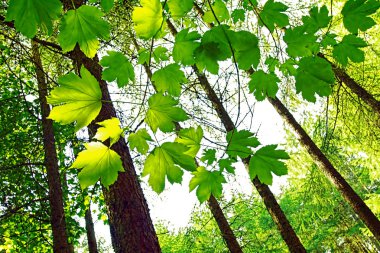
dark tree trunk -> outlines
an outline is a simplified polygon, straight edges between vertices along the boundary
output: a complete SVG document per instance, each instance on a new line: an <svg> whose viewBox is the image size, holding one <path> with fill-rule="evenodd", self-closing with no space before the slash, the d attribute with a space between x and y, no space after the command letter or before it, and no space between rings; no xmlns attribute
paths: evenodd
<svg viewBox="0 0 380 253"><path fill-rule="evenodd" d="M98 253L96 238L94 227L91 210L90 206L89 206L85 213L85 220L87 237L89 253Z"/></svg>
<svg viewBox="0 0 380 253"><path fill-rule="evenodd" d="M51 220L53 239L53 248L54 252L65 253L73 252L73 248L68 242L68 238L66 230L65 214L64 213L62 188L59 171L58 162L55 144L55 140L52 120L48 119L47 118L50 112L50 108L46 100L47 92L47 85L38 47L37 43L32 42L33 60L36 70L36 74L38 86L39 99L41 110L43 139L45 156L45 161L47 173L49 192L49 200L51 211Z"/></svg>
<svg viewBox="0 0 380 253"><path fill-rule="evenodd" d="M361 86L342 69L338 67L338 66L331 62L321 53L319 53L318 56L328 61L332 66L333 70L335 74L339 79L341 81L354 93L368 105L380 116L380 101L376 100L370 93Z"/></svg>
<svg viewBox="0 0 380 253"><path fill-rule="evenodd" d="M356 192L351 187L336 169L308 135L304 129L300 126L293 116L282 103L278 98L268 98L269 101L283 118L293 129L297 134L301 143L307 150L313 159L315 163L317 163L323 172L331 182L341 193L344 198L349 204L378 240L380 240L380 222L374 214Z"/></svg>

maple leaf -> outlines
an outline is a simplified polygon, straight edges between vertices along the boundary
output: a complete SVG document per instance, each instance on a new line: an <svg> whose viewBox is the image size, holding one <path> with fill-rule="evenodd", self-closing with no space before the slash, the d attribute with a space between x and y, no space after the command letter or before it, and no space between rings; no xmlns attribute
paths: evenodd
<svg viewBox="0 0 380 253"><path fill-rule="evenodd" d="M214 149L207 149L205 150L204 150L203 154L200 160L207 163L209 165L210 165L214 162L216 161L216 150Z"/></svg>
<svg viewBox="0 0 380 253"><path fill-rule="evenodd" d="M228 34L230 37L231 44L234 51L234 55L240 69L245 70L251 69L252 64L255 69L258 65L260 60L260 50L258 46L258 40L256 36L249 32L245 31L234 32L230 31Z"/></svg>
<svg viewBox="0 0 380 253"><path fill-rule="evenodd" d="M192 157L195 157L198 152L200 148L201 141L203 137L203 132L202 128L199 126L195 129L194 127L183 129L182 129L178 132L178 136L175 140L175 142L181 143L185 145L185 146L189 148L190 149L184 153Z"/></svg>
<svg viewBox="0 0 380 253"><path fill-rule="evenodd" d="M220 197L222 193L222 183L226 183L226 181L222 174L218 171L208 171L202 166L197 168L197 171L192 172L193 176L189 183L189 187L190 191L196 190L196 194L198 199L201 203L209 199L212 193L216 197Z"/></svg>
<svg viewBox="0 0 380 253"><path fill-rule="evenodd" d="M309 16L304 16L302 17L303 25L308 33L313 33L313 34L319 30L320 29L328 26L330 22L332 17L328 15L329 13L327 8L324 4L319 10L316 6L310 9L309 14Z"/></svg>
<svg viewBox="0 0 380 253"><path fill-rule="evenodd" d="M221 172L223 172L223 170L225 170L230 173L233 174L235 174L235 168L232 166L233 160L229 158L225 159L221 159L218 161L219 167Z"/></svg>
<svg viewBox="0 0 380 253"><path fill-rule="evenodd" d="M318 52L319 48L319 44L316 42L316 38L317 37L312 34L305 33L305 27L301 26L292 29L288 29L285 31L285 35L283 38L285 42L287 45L286 51L290 56L294 57L309 56L316 52Z"/></svg>
<svg viewBox="0 0 380 253"><path fill-rule="evenodd" d="M283 150L276 150L277 145L268 145L259 149L255 153L251 158L249 164L249 174L251 179L253 179L257 176L262 183L266 184L271 185L273 180L272 173L273 173L279 176L287 174L287 168L283 161L280 160L289 159L288 154Z"/></svg>
<svg viewBox="0 0 380 253"><path fill-rule="evenodd" d="M47 98L48 103L55 105L50 113L49 118L61 123L62 124L68 124L76 121L75 131L76 131L88 125L93 120L94 120L101 110L102 104L101 100L102 94L98 82L83 65L80 71L81 77L71 73L60 77L58 81L60 86L55 88Z"/></svg>
<svg viewBox="0 0 380 253"><path fill-rule="evenodd" d="M151 38L156 37L160 34L160 31L164 23L164 19L162 13L162 8L161 4L159 0L141 0L140 3L142 7L135 7L132 14L132 19L135 25L135 29L137 36L147 40Z"/></svg>
<svg viewBox="0 0 380 253"><path fill-rule="evenodd" d="M120 157L116 152L110 149L110 148L99 142L84 143L86 149L80 152L77 157L71 168L75 168L82 169L78 176L81 187L83 189L89 186L94 185L100 178L102 184L106 187L110 186L117 180L118 172L124 171Z"/></svg>
<svg viewBox="0 0 380 253"><path fill-rule="evenodd" d="M282 3L278 2L274 2L274 0L268 0L265 4L260 14L259 24L264 25L272 32L274 31L275 25L275 24L279 27L281 28L286 26L289 25L289 19L287 15L282 12L285 12L288 8L288 7Z"/></svg>
<svg viewBox="0 0 380 253"><path fill-rule="evenodd" d="M167 91L168 93L169 94L175 96L179 96L181 92L181 83L184 83L188 81L185 76L183 72L183 71L180 70L180 66L179 65L174 63L167 66L156 71L152 76L151 80L153 81L156 88L158 92L163 92Z"/></svg>
<svg viewBox="0 0 380 253"><path fill-rule="evenodd" d="M6 21L10 21L14 20L15 28L28 38L32 38L36 35L38 27L49 35L52 33L53 21L54 20L58 19L62 9L62 6L59 0L11 0L7 9Z"/></svg>
<svg viewBox="0 0 380 253"><path fill-rule="evenodd" d="M351 61L356 63L363 62L365 58L364 56L364 52L358 48L366 47L367 45L364 40L351 34L344 36L343 40L334 47L333 52L333 56L338 62L344 66L347 66L348 62L348 59L352 60Z"/></svg>
<svg viewBox="0 0 380 253"><path fill-rule="evenodd" d="M160 93L158 93L151 96L148 100L149 108L146 114L145 121L151 128L153 132L156 132L158 128L163 132L171 132L175 126L173 122L179 122L188 119L188 117L183 109L175 106L179 103L170 96L165 96Z"/></svg>
<svg viewBox="0 0 380 253"><path fill-rule="evenodd" d="M235 158L238 156L242 158L246 158L253 153L250 147L256 147L260 144L258 140L254 135L254 134L246 130L236 131L238 130L233 130L228 132L226 137L227 143L228 143L226 152L230 157Z"/></svg>
<svg viewBox="0 0 380 253"><path fill-rule="evenodd" d="M168 0L168 2L167 2L171 15L173 18L174 19L178 19L185 16L193 7L193 0Z"/></svg>
<svg viewBox="0 0 380 253"><path fill-rule="evenodd" d="M203 17L202 17L205 22L209 23L213 23L218 21L221 22L222 22L229 19L229 13L227 8L225 4L222 0L215 0L213 4L211 5L210 10L204 13ZM217 20L215 18L216 15Z"/></svg>
<svg viewBox="0 0 380 253"><path fill-rule="evenodd" d="M64 53L73 50L76 44L78 43L82 52L88 57L90 58L94 57L99 47L99 39L109 39L109 24L102 19L103 14L97 7L84 5L74 10L70 10L65 14L61 23L58 39Z"/></svg>
<svg viewBox="0 0 380 253"><path fill-rule="evenodd" d="M303 98L311 102L316 102L315 94L322 96L327 96L331 94L331 85L335 82L335 77L331 65L325 60L318 57L305 57L300 60L299 65L295 79L296 79L296 89L297 93L302 93Z"/></svg>
<svg viewBox="0 0 380 253"><path fill-rule="evenodd" d="M130 135L128 137L129 144L131 149L133 150L135 148L142 154L146 154L149 149L149 145L148 145L147 141L152 141L152 139L145 128L141 128L143 129L139 129L136 133L130 133Z"/></svg>
<svg viewBox="0 0 380 253"><path fill-rule="evenodd" d="M189 33L189 29L184 29L177 34L175 38L175 41L172 54L173 58L177 63L181 63L186 66L187 64L187 66L191 65L195 63L194 54L195 49L199 47L200 43L200 42L196 41L201 38L200 34L194 31Z"/></svg>
<svg viewBox="0 0 380 253"><path fill-rule="evenodd" d="M273 98L275 97L278 90L278 86L277 83L280 82L279 78L273 73L268 74L261 70L255 72L251 75L251 79L249 82L249 88L251 93L254 93L255 96L258 101L263 101L267 96Z"/></svg>
<svg viewBox="0 0 380 253"><path fill-rule="evenodd" d="M113 117L113 118L97 123L97 125L103 126L97 129L97 132L94 138L103 142L108 139L110 139L110 146L111 146L119 140L120 136L122 136L123 132L123 131L120 127L120 122L118 118Z"/></svg>
<svg viewBox="0 0 380 253"><path fill-rule="evenodd" d="M129 81L133 82L135 78L134 69L128 58L123 54L119 52L112 51L108 51L108 56L104 56L99 63L104 67L102 73L102 79L110 82L116 80L118 85L120 88L126 85Z"/></svg>
<svg viewBox="0 0 380 253"><path fill-rule="evenodd" d="M376 23L369 15L373 14L377 11L380 6L380 2L376 0L348 0L345 4L341 12L343 16L343 21L344 25L348 31L354 34L357 34L359 30L364 32L376 24Z"/></svg>

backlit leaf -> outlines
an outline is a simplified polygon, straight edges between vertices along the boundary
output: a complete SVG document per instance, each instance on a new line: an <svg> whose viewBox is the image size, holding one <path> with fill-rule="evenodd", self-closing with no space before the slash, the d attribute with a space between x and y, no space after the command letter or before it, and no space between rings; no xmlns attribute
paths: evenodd
<svg viewBox="0 0 380 253"><path fill-rule="evenodd" d="M192 127L190 128L182 129L178 132L178 136L175 140L175 142L181 143L185 145L185 146L189 148L190 149L184 153L192 157L195 157L198 152L200 148L201 141L203 137L203 131L202 129L199 125L196 129Z"/></svg>
<svg viewBox="0 0 380 253"><path fill-rule="evenodd" d="M176 36L172 54L174 61L175 61L184 65L191 65L195 63L194 54L195 49L199 47L200 43L200 42L197 41L202 37L195 31L189 32L189 29L184 29L179 32Z"/></svg>
<svg viewBox="0 0 380 253"><path fill-rule="evenodd" d="M110 146L111 146L119 140L120 136L122 136L123 132L123 131L120 127L120 122L118 118L113 117L113 118L97 123L97 124L101 126L101 127L97 129L97 132L94 138L103 142L108 139L110 139Z"/></svg>
<svg viewBox="0 0 380 253"><path fill-rule="evenodd" d="M182 83L186 83L188 81L185 76L179 65L174 63L167 66L156 71L152 76L152 80L158 92L168 92L168 94L175 96L179 96L181 92L181 85Z"/></svg>
<svg viewBox="0 0 380 253"><path fill-rule="evenodd" d="M193 7L193 0L168 0L168 2L167 2L171 15L174 19L178 19L185 16Z"/></svg>
<svg viewBox="0 0 380 253"><path fill-rule="evenodd" d="M222 0L215 0L213 4L211 5L211 9L204 13L203 20L208 23L212 23L217 22L215 18L216 17L219 22L222 22L229 19L229 13L227 8L225 4Z"/></svg>
<svg viewBox="0 0 380 253"><path fill-rule="evenodd" d="M348 65L348 59L352 60L351 61L356 63L363 62L365 58L364 53L360 48L365 47L367 46L366 42L362 39L351 34L344 36L343 40L334 47L333 52L333 56L338 62L344 66Z"/></svg>
<svg viewBox="0 0 380 253"><path fill-rule="evenodd" d="M107 51L108 55L103 57L99 63L103 66L102 79L110 82L116 80L119 87L125 86L129 81L133 82L135 77L134 69L128 58L124 55L122 53L113 51Z"/></svg>
<svg viewBox="0 0 380 253"><path fill-rule="evenodd" d="M164 21L162 13L162 8L161 4L159 0L140 0L141 7L135 7L132 14L132 19L135 25L135 29L137 36L138 36L144 39L149 39L158 35L163 25Z"/></svg>
<svg viewBox="0 0 380 253"><path fill-rule="evenodd" d="M133 150L135 147L140 154L145 154L148 152L149 148L147 141L152 141L152 139L145 128L141 128L143 129L139 129L136 133L130 133L128 137L129 144L131 149Z"/></svg>
<svg viewBox="0 0 380 253"><path fill-rule="evenodd" d="M274 2L274 0L268 0L265 4L260 14L259 24L267 26L270 31L273 32L276 25L281 28L285 27L285 26L289 25L289 20L288 16L284 13L288 8L287 6L282 3L278 2Z"/></svg>
<svg viewBox="0 0 380 253"><path fill-rule="evenodd" d="M256 147L261 144L255 136L254 138L254 134L246 130L236 131L238 130L233 130L228 132L226 137L227 145L228 143L226 152L230 157L235 158L238 156L242 158L246 158L250 155L252 154L251 146L252 147Z"/></svg>
<svg viewBox="0 0 380 253"><path fill-rule="evenodd" d="M250 79L249 86L250 92L254 94L254 95L258 101L263 101L267 96L273 98L275 97L278 90L278 86L277 83L280 82L279 78L273 73L268 74L261 70L254 72L251 76L251 81Z"/></svg>
<svg viewBox="0 0 380 253"><path fill-rule="evenodd" d="M369 16L377 11L380 6L380 2L376 0L348 0L345 4L341 12L343 16L343 23L347 30L354 34L357 34L359 30L364 32L376 24L376 22Z"/></svg>

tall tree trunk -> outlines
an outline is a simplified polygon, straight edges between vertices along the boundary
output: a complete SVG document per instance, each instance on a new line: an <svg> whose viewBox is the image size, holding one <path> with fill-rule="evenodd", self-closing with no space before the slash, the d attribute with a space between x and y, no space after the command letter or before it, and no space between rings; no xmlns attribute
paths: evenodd
<svg viewBox="0 0 380 253"><path fill-rule="evenodd" d="M161 252L156 233L149 213L149 209L139 182L130 154L129 149L124 138L120 138L118 142L113 145L112 149L120 156L125 172L119 172L117 181L107 189L103 187L103 192L108 211L111 236L113 247L116 253L140 253L150 253ZM88 126L90 135L94 135L98 127L97 123L117 116L108 90L107 83L101 78L102 68L96 55L92 60L81 53L78 44L70 54L78 69L82 65L98 80L102 94L102 101L110 101L103 104L100 112L96 119ZM83 2L83 0L62 0L65 9L72 9L75 2L77 9Z"/></svg>
<svg viewBox="0 0 380 253"><path fill-rule="evenodd" d="M85 220L87 237L89 253L98 253L97 243L96 238L94 227L91 210L91 207L89 206L85 213Z"/></svg>
<svg viewBox="0 0 380 253"><path fill-rule="evenodd" d="M211 212L218 226L224 240L228 248L231 253L239 253L243 252L237 240L235 235L228 222L223 212L223 211L215 197L211 194L210 198L207 201ZM149 64L144 63L143 65L146 73L148 77L151 81L152 76L152 72L148 65ZM134 37L131 38L137 51L139 51L140 47L138 43ZM178 131L183 128L181 126L178 122L175 122L175 126L178 134ZM197 165L197 161L195 160L195 161Z"/></svg>
<svg viewBox="0 0 380 253"><path fill-rule="evenodd" d="M47 118L50 112L50 108L46 100L47 92L47 85L38 47L37 43L32 41L32 46L33 60L36 70L36 74L38 86L39 100L41 109L43 138L46 168L47 172L49 192L49 200L51 211L51 220L53 239L53 251L59 253L69 253L73 252L73 248L68 242L68 238L66 230L65 214L64 213L62 188L59 171L57 153L56 154L55 140L52 120L48 119Z"/></svg>
<svg viewBox="0 0 380 253"><path fill-rule="evenodd" d="M269 101L283 118L293 129L297 134L301 143L307 150L313 159L315 163L317 163L323 172L329 179L334 186L339 190L344 198L349 204L378 240L380 240L380 222L374 214L356 192L351 187L347 182L335 168L329 160L317 146L302 127L298 123L293 116L282 103L278 98L268 98Z"/></svg>
<svg viewBox="0 0 380 253"><path fill-rule="evenodd" d="M339 79L341 81L354 93L368 105L380 116L380 101L376 100L370 93L361 86L342 69L340 68L336 65L328 60L322 53L318 53L318 56L328 61L331 65L335 74Z"/></svg>

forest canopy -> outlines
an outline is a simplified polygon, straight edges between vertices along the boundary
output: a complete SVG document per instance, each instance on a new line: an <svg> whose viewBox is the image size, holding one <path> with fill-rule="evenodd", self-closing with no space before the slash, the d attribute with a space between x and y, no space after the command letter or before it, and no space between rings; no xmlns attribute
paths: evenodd
<svg viewBox="0 0 380 253"><path fill-rule="evenodd" d="M0 5L0 188L0 252L274 252L380 252L380 89L379 84L380 29L378 25L380 2L376 0L320 1L258 0L86 0L1 0ZM154 217L157 202L174 199L174 189L185 189L181 202L169 205L159 212L181 212L197 199L186 226L173 227L173 222ZM106 237L100 235L100 226L111 231Z"/></svg>

